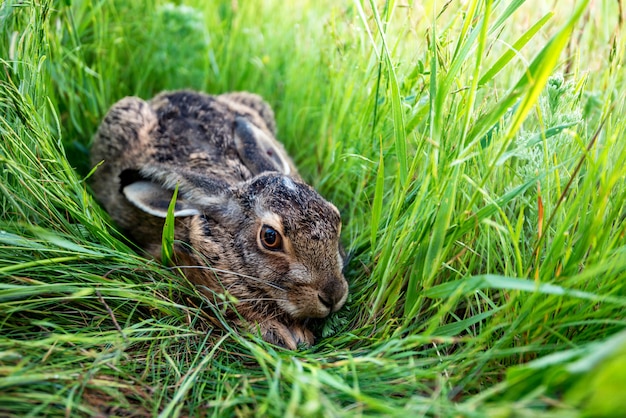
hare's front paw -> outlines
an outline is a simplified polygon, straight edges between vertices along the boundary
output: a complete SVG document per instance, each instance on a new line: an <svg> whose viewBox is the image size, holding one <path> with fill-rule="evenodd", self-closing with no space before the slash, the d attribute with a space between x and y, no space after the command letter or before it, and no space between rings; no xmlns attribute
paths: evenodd
<svg viewBox="0 0 626 418"><path fill-rule="evenodd" d="M259 325L263 339L267 342L293 350L295 350L302 345L308 348L314 343L314 338L313 333L302 325L298 324L288 326L277 321L265 321Z"/></svg>

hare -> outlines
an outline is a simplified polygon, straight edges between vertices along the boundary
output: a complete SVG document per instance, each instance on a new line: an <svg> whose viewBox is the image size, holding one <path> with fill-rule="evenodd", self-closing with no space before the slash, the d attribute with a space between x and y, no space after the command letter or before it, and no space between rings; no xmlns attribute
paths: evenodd
<svg viewBox="0 0 626 418"><path fill-rule="evenodd" d="M314 344L314 335L306 326L307 318L323 318L343 307L348 293L348 285L343 275L344 255L340 244L341 220L339 211L302 180L282 145L275 139L276 129L272 108L257 95L241 92L213 96L191 91L163 92L147 102L137 97L127 97L114 104L103 120L93 140L91 159L93 165L101 164L93 175L92 188L97 198L124 233L157 260L161 255L162 230L175 187L179 189L174 211L175 221L174 262L184 270L187 277L209 298L226 293L235 298L237 315L231 312L230 320L260 334L268 342L291 349Z"/></svg>

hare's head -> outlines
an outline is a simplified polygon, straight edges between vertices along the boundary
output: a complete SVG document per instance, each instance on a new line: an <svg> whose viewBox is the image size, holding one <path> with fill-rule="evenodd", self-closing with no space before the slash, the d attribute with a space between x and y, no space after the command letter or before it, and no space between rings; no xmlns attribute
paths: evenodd
<svg viewBox="0 0 626 418"><path fill-rule="evenodd" d="M137 207L154 216L165 217L173 189L177 183L180 189L174 216L187 219L184 234L177 237L184 242L176 248L187 255L182 258L192 263L215 268L218 273L208 269L195 269L194 275L187 274L197 285L209 287L213 291L228 292L260 313L285 314L295 319L324 317L342 307L347 296L348 286L342 272L344 262L340 245L341 218L338 209L323 198L311 187L287 175L276 173L264 173L232 187L181 169L145 168L140 174L141 179L124 187L123 191L127 199Z"/></svg>
<svg viewBox="0 0 626 418"><path fill-rule="evenodd" d="M250 240L250 250L246 254L248 264L255 266L261 277L270 281L286 291L273 292L276 298L282 297L279 306L295 318L324 317L340 308L346 300L347 284L342 274L343 260L340 249L341 217L335 206L325 200L310 186L279 174L266 174L259 176L244 184L237 193L237 197L249 222L245 231L246 239Z"/></svg>

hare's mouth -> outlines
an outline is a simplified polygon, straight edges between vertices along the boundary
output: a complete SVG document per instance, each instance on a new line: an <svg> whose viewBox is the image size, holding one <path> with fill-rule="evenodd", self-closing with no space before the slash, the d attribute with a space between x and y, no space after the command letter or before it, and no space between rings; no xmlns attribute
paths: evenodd
<svg viewBox="0 0 626 418"><path fill-rule="evenodd" d="M327 283L320 288L314 287L303 287L296 293L290 293L283 306L284 310L296 319L315 318L324 318L333 313L338 311L344 304L347 298L348 290L347 282L342 278Z"/></svg>
<svg viewBox="0 0 626 418"><path fill-rule="evenodd" d="M295 319L318 318L324 318L334 311L336 304L326 299L322 296L316 294L309 298L305 299L300 297L296 302L292 301L287 301L285 311L291 315Z"/></svg>

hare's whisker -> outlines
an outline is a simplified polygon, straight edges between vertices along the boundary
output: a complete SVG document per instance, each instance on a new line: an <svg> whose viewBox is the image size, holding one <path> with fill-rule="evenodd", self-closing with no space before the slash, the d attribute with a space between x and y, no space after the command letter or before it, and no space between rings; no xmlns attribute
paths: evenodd
<svg viewBox="0 0 626 418"><path fill-rule="evenodd" d="M220 269L215 268L206 266L185 266L181 265L179 266L168 267L170 270L178 268L185 269L204 269L220 273L225 273L232 274L237 276L255 281L269 285L269 286L281 291L285 292L287 290L271 282L255 277L232 271Z"/></svg>
<svg viewBox="0 0 626 418"><path fill-rule="evenodd" d="M283 301L282 299L274 298L248 298L246 299L238 299L238 302L260 302L269 301L278 302ZM217 305L225 305L229 303L228 301L223 301L225 302L218 302Z"/></svg>

